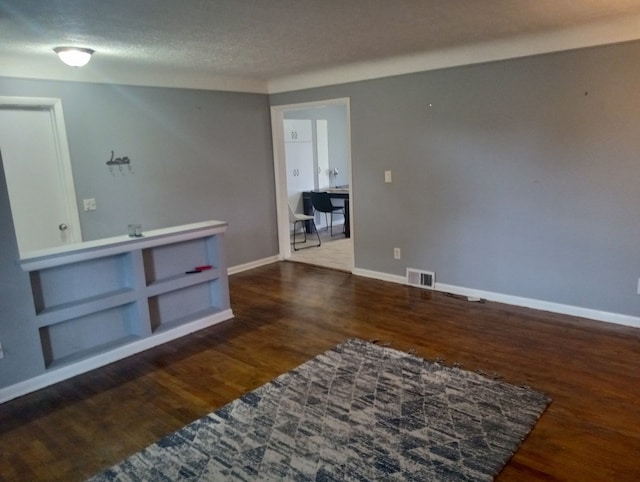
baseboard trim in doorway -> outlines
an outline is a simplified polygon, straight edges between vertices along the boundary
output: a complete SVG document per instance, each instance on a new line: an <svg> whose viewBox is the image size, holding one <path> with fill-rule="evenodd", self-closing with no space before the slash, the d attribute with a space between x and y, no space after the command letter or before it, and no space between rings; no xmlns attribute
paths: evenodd
<svg viewBox="0 0 640 482"><path fill-rule="evenodd" d="M231 275L246 271L284 260L284 258L279 255L269 257L247 263L230 267L229 267L227 271L228 275Z"/></svg>

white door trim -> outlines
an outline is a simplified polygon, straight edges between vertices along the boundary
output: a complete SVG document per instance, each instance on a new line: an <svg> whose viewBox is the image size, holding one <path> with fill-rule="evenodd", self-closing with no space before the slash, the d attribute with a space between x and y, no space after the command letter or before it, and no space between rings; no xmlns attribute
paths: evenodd
<svg viewBox="0 0 640 482"><path fill-rule="evenodd" d="M74 243L82 241L76 194L71 165L71 162L61 98L16 97L0 96L0 109L6 110L30 108L38 108L49 111L51 117L52 127L56 144L55 145L60 175L65 186L66 218L70 227L68 234L69 242Z"/></svg>
<svg viewBox="0 0 640 482"><path fill-rule="evenodd" d="M337 98L327 100L285 105L271 106L272 139L274 162L274 169L276 200L277 222L280 258L287 259L291 257L290 235L288 209L288 200L286 174L286 163L284 141L284 130L283 125L284 113L288 111L324 107L331 105L342 105L346 107L347 123L347 138L349 162L350 216L350 228L352 238L354 233L354 207L352 191L352 174L351 143L350 98Z"/></svg>

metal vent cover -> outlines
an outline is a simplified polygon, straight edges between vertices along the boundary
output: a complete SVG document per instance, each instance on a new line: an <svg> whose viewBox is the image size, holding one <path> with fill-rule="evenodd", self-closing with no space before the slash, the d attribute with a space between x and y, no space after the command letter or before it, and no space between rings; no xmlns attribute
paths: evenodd
<svg viewBox="0 0 640 482"><path fill-rule="evenodd" d="M407 284L413 286L429 289L435 289L435 273L433 272L415 269L411 268L407 268L406 277L407 275Z"/></svg>

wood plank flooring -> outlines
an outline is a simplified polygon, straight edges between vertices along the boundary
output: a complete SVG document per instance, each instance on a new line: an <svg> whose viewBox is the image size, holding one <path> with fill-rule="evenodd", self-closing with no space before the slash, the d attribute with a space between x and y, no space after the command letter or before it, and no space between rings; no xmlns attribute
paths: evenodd
<svg viewBox="0 0 640 482"><path fill-rule="evenodd" d="M550 394L554 400L523 445L497 479L501 481L640 481L640 330L493 303L473 303L453 296L357 277L347 273L284 261L230 277L231 298L235 319L4 404L0 406L0 481L83 480L173 431L351 337L381 340L400 350L413 350L427 359L443 358L445 364L462 364L464 368L502 376L508 382L527 385Z"/></svg>

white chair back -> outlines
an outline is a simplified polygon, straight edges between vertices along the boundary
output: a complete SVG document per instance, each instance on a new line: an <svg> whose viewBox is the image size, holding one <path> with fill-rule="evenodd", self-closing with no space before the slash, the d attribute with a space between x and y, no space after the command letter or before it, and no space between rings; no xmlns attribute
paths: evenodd
<svg viewBox="0 0 640 482"><path fill-rule="evenodd" d="M289 220L291 224L295 223L298 219L295 213L290 204L288 204L289 212Z"/></svg>

